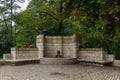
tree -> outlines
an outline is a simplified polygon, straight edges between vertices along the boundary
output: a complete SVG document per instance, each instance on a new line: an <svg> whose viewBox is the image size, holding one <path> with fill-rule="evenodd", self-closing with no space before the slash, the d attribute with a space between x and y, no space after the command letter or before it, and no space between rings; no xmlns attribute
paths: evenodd
<svg viewBox="0 0 120 80"><path fill-rule="evenodd" d="M28 8L32 8L35 9L37 13L41 15L41 14L48 15L52 18L57 22L59 26L56 26L54 30L57 32L53 35L64 35L64 32L66 28L65 29L64 24L66 20L67 18L68 20L68 18L71 14L73 3L71 0L66 0L68 1L64 0L38 0L37 2L34 0L32 0L31 3L30 7Z"/></svg>
<svg viewBox="0 0 120 80"><path fill-rule="evenodd" d="M7 53L8 52L10 51L10 48L14 46L15 40L14 41L15 36L14 36L16 31L15 30L16 27L14 26L13 25L14 20L13 17L16 13L16 11L19 7L20 9L19 5L17 5L17 0L12 1L14 0L1 0L0 3L0 45L1 45L0 49L0 53L1 53L5 52L5 49ZM23 0L18 0L18 1L22 1Z"/></svg>

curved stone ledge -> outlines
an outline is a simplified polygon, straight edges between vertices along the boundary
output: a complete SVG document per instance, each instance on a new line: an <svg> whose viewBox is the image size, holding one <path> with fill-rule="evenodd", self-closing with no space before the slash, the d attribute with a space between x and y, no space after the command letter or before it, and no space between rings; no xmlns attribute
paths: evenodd
<svg viewBox="0 0 120 80"><path fill-rule="evenodd" d="M120 67L120 60L114 60L113 62L113 66Z"/></svg>
<svg viewBox="0 0 120 80"><path fill-rule="evenodd" d="M75 58L41 58L40 61L41 64L73 64L77 63L77 59Z"/></svg>
<svg viewBox="0 0 120 80"><path fill-rule="evenodd" d="M104 48L80 48L80 51L100 51L104 50Z"/></svg>
<svg viewBox="0 0 120 80"><path fill-rule="evenodd" d="M38 48L11 48L11 51L38 51Z"/></svg>

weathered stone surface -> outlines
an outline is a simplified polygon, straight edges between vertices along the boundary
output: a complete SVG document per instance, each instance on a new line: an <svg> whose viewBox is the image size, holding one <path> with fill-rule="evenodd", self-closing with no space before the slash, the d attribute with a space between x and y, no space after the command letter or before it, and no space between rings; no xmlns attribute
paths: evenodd
<svg viewBox="0 0 120 80"><path fill-rule="evenodd" d="M104 50L105 49L99 48L82 48L79 50L79 54L78 58L92 61L101 61L105 60L105 59L106 55L105 57L106 53Z"/></svg>
<svg viewBox="0 0 120 80"><path fill-rule="evenodd" d="M5 64L4 60L0 59L0 65L5 65Z"/></svg>
<svg viewBox="0 0 120 80"><path fill-rule="evenodd" d="M45 57L50 57L54 58L56 56L57 52L57 51L61 51L60 52L63 57L76 58L77 58L78 48L78 47L80 43L80 41L76 38L79 38L75 35L71 36L38 36L37 39L37 43L36 43L38 48L39 48L40 51L42 51L43 49L41 48L44 48L44 50L43 52L45 53L39 52L39 55L43 55ZM44 37L44 41L41 41L41 39L43 39Z"/></svg>
<svg viewBox="0 0 120 80"><path fill-rule="evenodd" d="M109 61L114 61L115 60L115 56L112 54L106 54L106 60Z"/></svg>
<svg viewBox="0 0 120 80"><path fill-rule="evenodd" d="M15 61L4 61L2 62L6 65L12 65L16 66L19 65L32 64L39 64L40 62L40 60L17 60Z"/></svg>
<svg viewBox="0 0 120 80"><path fill-rule="evenodd" d="M4 61L13 60L13 61L20 60L28 60L35 59L39 59L38 50L37 48L11 48L11 54L4 54Z"/></svg>
<svg viewBox="0 0 120 80"><path fill-rule="evenodd" d="M0 80L120 80L120 70L119 68L111 67L101 67L81 65L76 64L72 65L47 65L35 64L31 64L31 65L15 66L1 66L0 69Z"/></svg>
<svg viewBox="0 0 120 80"><path fill-rule="evenodd" d="M77 63L77 59L73 58L41 58L40 61L41 64L73 64Z"/></svg>
<svg viewBox="0 0 120 80"><path fill-rule="evenodd" d="M9 60L12 60L13 58L12 54L8 53L7 54L3 54L3 60L7 60L5 59Z"/></svg>
<svg viewBox="0 0 120 80"><path fill-rule="evenodd" d="M120 67L120 60L114 60L113 65L114 66Z"/></svg>

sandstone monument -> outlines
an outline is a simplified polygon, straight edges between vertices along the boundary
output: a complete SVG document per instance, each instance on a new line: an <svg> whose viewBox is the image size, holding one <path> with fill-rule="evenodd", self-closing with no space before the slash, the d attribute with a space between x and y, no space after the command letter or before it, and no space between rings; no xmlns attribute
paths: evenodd
<svg viewBox="0 0 120 80"><path fill-rule="evenodd" d="M36 48L11 48L11 53L7 54L4 54L4 60L6 63L19 64L25 63L23 64L29 63L33 63L50 64L66 64L81 63L92 63L101 65L110 64L112 63L114 59L114 55L108 55L106 51L102 48L79 48L79 47L81 44L81 37L79 35L65 36L50 36L38 35L36 41ZM55 57L58 56L59 54L59 57Z"/></svg>

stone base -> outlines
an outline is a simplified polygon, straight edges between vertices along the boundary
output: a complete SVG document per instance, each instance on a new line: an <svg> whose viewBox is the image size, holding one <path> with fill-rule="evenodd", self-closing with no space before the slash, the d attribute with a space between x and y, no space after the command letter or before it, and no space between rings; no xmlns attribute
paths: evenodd
<svg viewBox="0 0 120 80"><path fill-rule="evenodd" d="M40 60L21 60L19 61L4 61L4 64L9 65L19 65L32 64L36 64L40 63Z"/></svg>
<svg viewBox="0 0 120 80"><path fill-rule="evenodd" d="M2 60L0 60L0 65L5 65L5 62Z"/></svg>
<svg viewBox="0 0 120 80"><path fill-rule="evenodd" d="M75 58L41 58L40 61L41 64L62 64L60 65L69 64L73 64L77 63L77 59Z"/></svg>
<svg viewBox="0 0 120 80"><path fill-rule="evenodd" d="M120 67L120 60L114 60L113 65L113 66Z"/></svg>
<svg viewBox="0 0 120 80"><path fill-rule="evenodd" d="M78 59L79 63L81 64L85 64L98 66L112 66L112 63L114 62L110 61L92 61L80 59Z"/></svg>

